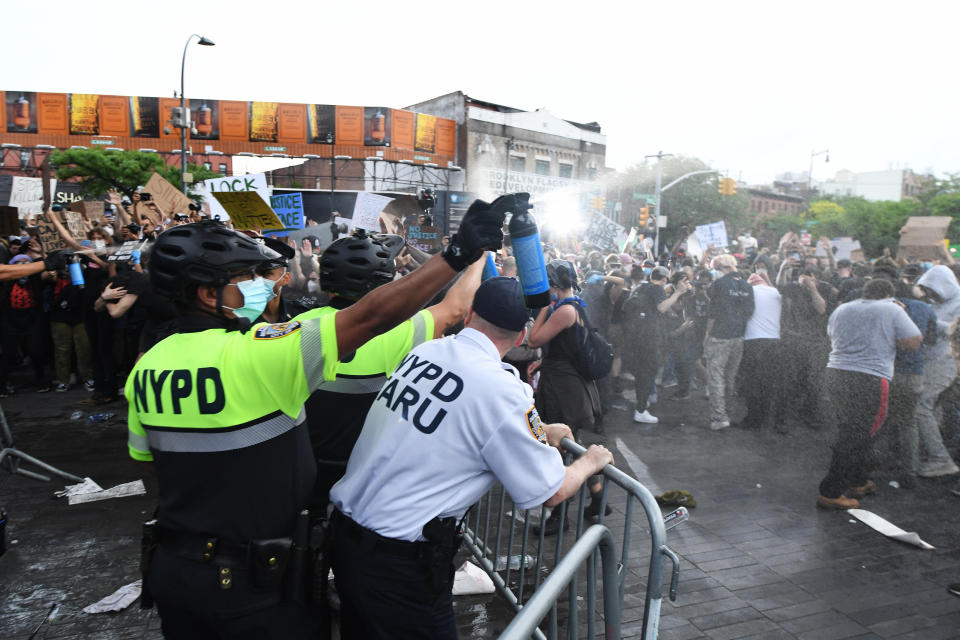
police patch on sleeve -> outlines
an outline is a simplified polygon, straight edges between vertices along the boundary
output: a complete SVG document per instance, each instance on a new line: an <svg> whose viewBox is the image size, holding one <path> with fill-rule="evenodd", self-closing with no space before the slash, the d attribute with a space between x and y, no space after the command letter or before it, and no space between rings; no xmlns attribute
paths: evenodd
<svg viewBox="0 0 960 640"><path fill-rule="evenodd" d="M254 335L254 339L263 340L280 338L288 335L300 329L302 324L296 320L288 322L269 324L257 328Z"/></svg>
<svg viewBox="0 0 960 640"><path fill-rule="evenodd" d="M526 413L526 417L529 429L532 435L541 443L547 445L548 443L547 437L540 418L535 407L531 407L531 409Z"/></svg>

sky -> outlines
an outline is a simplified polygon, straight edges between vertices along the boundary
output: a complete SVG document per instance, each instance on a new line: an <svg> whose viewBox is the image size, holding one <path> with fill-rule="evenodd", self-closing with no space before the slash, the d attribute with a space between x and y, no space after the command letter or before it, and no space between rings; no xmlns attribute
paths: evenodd
<svg viewBox="0 0 960 640"><path fill-rule="evenodd" d="M214 2L209 0L146 2L141 0L72 2L49 0L43 3L4 3L4 62L0 69L0 89L172 97L179 90L181 55L190 33L206 35L216 47L189 46L185 77L187 97L400 107L459 90L475 98L527 110L543 108L568 121L598 122L607 138L607 166L622 170L658 152L698 157L731 176L753 184L769 183L778 173L808 171L812 152L830 150L814 157L813 180L829 179L839 170L868 171L908 167L920 172L960 172L956 30L960 3L916 1L701 2L523 1L441 2L436 0L340 2L287 0Z"/></svg>

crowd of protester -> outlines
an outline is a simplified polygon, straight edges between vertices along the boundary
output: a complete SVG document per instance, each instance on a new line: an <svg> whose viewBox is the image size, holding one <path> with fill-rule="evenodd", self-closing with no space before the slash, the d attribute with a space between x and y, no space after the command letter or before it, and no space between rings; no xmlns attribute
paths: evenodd
<svg viewBox="0 0 960 640"><path fill-rule="evenodd" d="M889 396L889 416L875 448L881 468L907 488L919 477L936 477L960 472L954 460L960 426L960 386L950 340L953 322L960 316L959 267L895 259L888 254L874 261L836 259L828 238L808 247L793 232L783 236L777 246L764 246L747 232L729 249L706 248L702 255L687 255L682 243L656 257L642 241L618 254L575 245L568 250L544 246L555 304L531 314L526 341L505 356L537 390L538 409L547 421L568 423L581 440L602 439L604 416L613 411L631 411L636 423L657 424L657 401L668 397L681 402L709 399L709 428L718 431L731 427L782 432L801 427L820 430L833 423L829 395L843 392L824 385L832 345L827 321L839 305L860 298L870 280L884 279L893 284L896 299L925 337L919 352L898 351ZM173 215L136 193L130 202L112 193L103 218L85 221L86 237L74 237L53 210L45 216L82 263L85 284L75 285L68 271L46 271L0 285L1 348L0 394L60 392L82 386L91 393L83 402L102 406L119 401L125 376L140 355L169 333L176 314L171 302L153 293L147 276L150 242L165 229L203 219L199 207ZM267 274L284 306L283 317L329 303L319 284L322 235L309 233L268 241L285 245L289 261ZM615 356L610 374L596 382L580 379L572 362L575 323L582 323L578 307L611 345ZM26 219L20 235L1 239L0 262L10 264L41 260L44 253L33 219ZM430 256L409 246L396 258L397 278L415 269ZM507 246L496 258L500 274L516 277L518 267ZM747 412L738 423L732 423L729 398L742 396ZM23 377L9 377L18 366L29 370L32 385ZM332 224L332 239L347 231Z"/></svg>

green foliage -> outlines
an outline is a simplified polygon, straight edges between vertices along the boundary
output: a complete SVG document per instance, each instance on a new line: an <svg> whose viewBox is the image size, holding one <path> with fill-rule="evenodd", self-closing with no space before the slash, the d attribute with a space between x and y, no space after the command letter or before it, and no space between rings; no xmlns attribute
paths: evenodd
<svg viewBox="0 0 960 640"><path fill-rule="evenodd" d="M788 232L800 233L804 226L804 222L802 218L794 215L779 215L775 216L762 218L757 225L757 235L772 239L778 239Z"/></svg>
<svg viewBox="0 0 960 640"><path fill-rule="evenodd" d="M102 198L112 189L130 198L138 187L146 184L153 172L158 173L179 189L181 184L179 166L167 165L158 154L138 151L119 151L97 148L93 149L73 149L52 152L51 163L57 167L56 175L59 180L80 178L82 196L93 198ZM194 184L220 175L201 166L188 164L187 171L193 173ZM202 195L193 192L197 187L192 187L189 196L198 201Z"/></svg>
<svg viewBox="0 0 960 640"><path fill-rule="evenodd" d="M835 217L844 213L843 207L831 200L821 200L810 203L807 215L808 219L820 221L822 219L826 219Z"/></svg>
<svg viewBox="0 0 960 640"><path fill-rule="evenodd" d="M719 195L717 186L718 174L703 174L689 177L662 194L662 214L668 217L669 226L661 231L661 243L668 247L680 239L681 229L685 227L692 232L695 226L724 220L729 235L735 237L737 232L750 226L749 216L750 196L743 192L730 196ZM619 177L621 192L654 193L656 178L656 162L632 167ZM711 169L707 164L696 158L679 156L666 158L663 162L662 185L666 186L680 176L695 171Z"/></svg>

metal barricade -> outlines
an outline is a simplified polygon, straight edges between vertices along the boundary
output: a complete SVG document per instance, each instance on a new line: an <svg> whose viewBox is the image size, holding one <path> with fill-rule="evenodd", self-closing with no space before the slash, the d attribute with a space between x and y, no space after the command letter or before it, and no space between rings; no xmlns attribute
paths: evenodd
<svg viewBox="0 0 960 640"><path fill-rule="evenodd" d="M569 587L567 627L567 638L576 638L578 630L577 588L579 563L565 563L563 556L564 530L558 532L552 555L545 552L545 535L542 527L531 541L531 514L539 511L540 523L547 522L547 507L518 513L516 508L506 509L507 493L498 485L478 502L466 523L464 544L492 580L499 593L517 613L539 593L543 576L551 565L555 574L563 567L568 573L554 579ZM598 523L603 524L608 490L611 484L624 490L626 494L625 518L621 542L622 546L613 584L605 584L608 577L604 571L605 616L610 614L606 608L606 595L616 594L617 629L622 609L629 561L634 502L638 500L647 517L651 538L651 553L647 576L642 639L652 640L657 637L661 603L665 557L673 563L670 598L675 601L679 574L679 557L666 546L666 534L661 511L652 494L641 483L609 464L603 471ZM596 638L596 605L597 547L602 541L596 539L586 566L586 633L588 638ZM533 638L555 640L558 636L558 604L554 598L548 608L546 634L537 628L532 631ZM584 538L584 517L587 489L585 485L580 488L575 533L577 544ZM585 448L565 438L560 445L570 456L579 457L585 453ZM493 545L491 549L491 523L495 502L498 506L493 521ZM567 505L565 501L557 508L561 510L561 520L565 520ZM536 554L527 554L528 547L536 543ZM522 524L518 545L516 524ZM612 621L605 620L607 630ZM538 623L544 616L536 617Z"/></svg>

